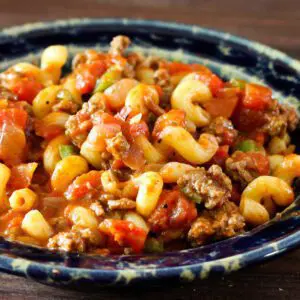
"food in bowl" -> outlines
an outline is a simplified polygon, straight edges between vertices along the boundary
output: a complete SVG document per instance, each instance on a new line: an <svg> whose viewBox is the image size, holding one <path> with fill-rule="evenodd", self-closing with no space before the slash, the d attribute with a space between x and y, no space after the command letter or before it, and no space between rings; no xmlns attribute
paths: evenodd
<svg viewBox="0 0 300 300"><path fill-rule="evenodd" d="M296 129L298 117L294 108L273 100L271 88L237 79L223 80L203 65L181 63L125 51L131 42L126 36L117 36L112 41L108 53L87 50L73 57L71 73L62 77L62 67L67 63L68 53L66 46L49 46L42 54L40 66L21 62L0 74L0 169L2 202L0 220L0 234L8 239L51 249L99 254L132 254L144 252L160 252L197 246L232 237L268 221L295 200L291 181L300 174L300 156L296 154L289 133Z"/></svg>

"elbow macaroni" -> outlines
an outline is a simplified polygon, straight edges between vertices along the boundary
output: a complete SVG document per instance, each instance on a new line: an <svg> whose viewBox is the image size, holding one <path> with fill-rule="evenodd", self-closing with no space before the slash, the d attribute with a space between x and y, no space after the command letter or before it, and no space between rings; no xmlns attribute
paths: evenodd
<svg viewBox="0 0 300 300"><path fill-rule="evenodd" d="M300 155L292 154L288 154L290 155L285 156L282 161L273 172L273 175L285 181L289 184L292 184L293 179L300 176Z"/></svg>
<svg viewBox="0 0 300 300"><path fill-rule="evenodd" d="M51 227L42 214L37 210L30 210L25 216L22 222L21 227L28 235L39 240L45 240L49 239L52 235L53 231Z"/></svg>
<svg viewBox="0 0 300 300"><path fill-rule="evenodd" d="M197 142L188 131L183 128L179 126L168 126L163 129L160 135L161 142L155 145L160 149L164 149L161 151L166 151L166 148L170 147L173 149L185 159L191 163L196 164L202 164L210 160L216 152L218 148L218 143L216 139L213 135L204 133L200 135L199 139Z"/></svg>
<svg viewBox="0 0 300 300"><path fill-rule="evenodd" d="M276 177L268 176L260 176L251 182L246 188L243 192L241 197L240 208L242 214L248 223L255 225L259 225L267 222L270 218L269 212L262 203L263 199L271 197L275 203L279 206L287 206L293 202L294 198L294 194L291 186L281 179Z"/></svg>
<svg viewBox="0 0 300 300"><path fill-rule="evenodd" d="M210 118L209 114L205 110L194 103L204 104L212 99L212 95L208 87L203 83L199 80L195 79L197 73L191 73L183 78L175 89L172 94L171 101L172 108L181 109L186 112L187 118L197 126L204 126L209 124Z"/></svg>
<svg viewBox="0 0 300 300"><path fill-rule="evenodd" d="M23 188L15 191L12 194L9 198L9 201L10 205L13 210L23 211L27 211L31 210L36 203L37 199L37 195L31 190L27 188Z"/></svg>
<svg viewBox="0 0 300 300"><path fill-rule="evenodd" d="M188 171L192 170L195 168L190 165L182 163L174 162L169 162L162 167L159 172L163 179L164 183L176 183L178 179Z"/></svg>
<svg viewBox="0 0 300 300"><path fill-rule="evenodd" d="M46 148L43 155L43 161L44 167L48 174L52 174L54 170L56 165L61 159L59 151L59 147L62 145L66 145L70 143L70 142L69 138L64 135L61 135L51 140L46 147Z"/></svg>
<svg viewBox="0 0 300 300"><path fill-rule="evenodd" d="M93 212L89 209L80 206L76 206L78 207L73 208L70 213L69 216L70 220L74 223L73 224L84 228L97 229L99 223L96 217Z"/></svg>
<svg viewBox="0 0 300 300"><path fill-rule="evenodd" d="M156 104L159 104L159 97L158 93L155 88L149 85L142 84L138 84L138 85L131 89L128 93L125 102L125 107L127 107L133 114L137 114L141 113L143 115L147 114L148 110L146 105L147 101L152 101Z"/></svg>
<svg viewBox="0 0 300 300"><path fill-rule="evenodd" d="M159 173L155 172L146 172L134 180L138 187L139 188L136 200L136 209L138 213L145 217L149 216L156 206L163 188L163 181Z"/></svg>
<svg viewBox="0 0 300 300"><path fill-rule="evenodd" d="M54 171L51 177L51 185L54 190L58 192L64 192L67 188L70 183L78 176L88 172L89 169L87 161L82 157L77 155L72 155L64 158L56 164Z"/></svg>
<svg viewBox="0 0 300 300"><path fill-rule="evenodd" d="M138 81L134 80L135 79L124 78L114 84L105 90L104 94L107 96L110 107L114 110L118 110L122 108L124 106L126 98L128 94L131 89L138 85Z"/></svg>
<svg viewBox="0 0 300 300"><path fill-rule="evenodd" d="M146 137L147 136L141 135L136 138L136 142L140 148L143 152L145 158L148 163L157 163L164 162L165 160L165 158L163 154L158 151Z"/></svg>

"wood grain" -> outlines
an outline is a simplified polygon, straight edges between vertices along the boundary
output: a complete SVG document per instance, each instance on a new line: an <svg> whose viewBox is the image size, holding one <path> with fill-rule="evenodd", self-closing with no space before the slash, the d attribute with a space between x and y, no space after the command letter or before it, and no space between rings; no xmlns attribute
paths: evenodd
<svg viewBox="0 0 300 300"><path fill-rule="evenodd" d="M300 0L261 0L257 1L231 0L224 1L220 0L105 0L28 0L24 1L14 0L0 0L0 27L21 24L27 22L45 21L64 18L85 17L126 17L156 19L194 24L226 31L259 41L284 51L295 57L300 58ZM126 289L105 289L101 291L92 291L88 294L80 292L70 291L44 286L26 279L4 274L0 274L0 299L100 299L120 299L122 294L122 299L173 299L269 299L300 299L300 249L285 254L268 262L241 270L223 277L217 277L178 286L171 285L162 287L158 286L146 289L137 287Z"/></svg>

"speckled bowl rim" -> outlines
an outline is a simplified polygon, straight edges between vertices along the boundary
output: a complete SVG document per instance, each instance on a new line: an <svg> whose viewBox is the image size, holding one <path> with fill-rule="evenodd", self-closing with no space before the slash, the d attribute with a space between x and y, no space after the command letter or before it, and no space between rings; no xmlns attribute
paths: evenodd
<svg viewBox="0 0 300 300"><path fill-rule="evenodd" d="M30 277L38 281L38 274L42 274L48 277L53 284L58 283L68 274L70 281L84 279L91 279L95 282L109 281L109 277L114 284L120 282L127 284L134 279L156 280L158 279L179 277L185 280L192 280L198 277L203 278L207 277L212 270L215 273L224 273L224 270L213 269L216 266L222 265L226 266L225 272L231 272L252 263L261 261L279 254L297 246L300 244L300 231L297 231L292 234L283 237L258 248L236 255L206 262L202 262L186 266L168 267L157 268L154 275L152 268L116 270L110 270L79 268L74 268L34 262L28 259L11 257L4 255L0 255L0 271L22 276ZM273 60L279 60L300 74L300 61L294 59L282 52L257 42L253 41L227 33L204 28L199 26L153 20L129 19L110 18L98 19L84 18L82 19L75 19L59 20L51 22L26 24L7 28L3 28L0 32L0 39L7 36L17 36L21 34L37 30L46 30L52 28L83 24L104 25L119 25L152 26L167 29L178 29L188 31L194 35L204 35L213 38L232 42L243 46L253 51L259 55L264 55ZM68 284L68 281L62 284Z"/></svg>

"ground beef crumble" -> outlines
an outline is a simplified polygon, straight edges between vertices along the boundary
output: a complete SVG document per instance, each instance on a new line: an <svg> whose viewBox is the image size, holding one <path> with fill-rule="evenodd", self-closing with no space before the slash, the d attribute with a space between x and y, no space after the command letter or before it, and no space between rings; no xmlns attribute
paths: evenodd
<svg viewBox="0 0 300 300"><path fill-rule="evenodd" d="M117 55L123 56L124 52L128 47L129 46L131 41L130 40L127 36L120 35L115 37L114 37L110 44L110 48L109 53L113 55L114 56L119 56Z"/></svg>
<svg viewBox="0 0 300 300"><path fill-rule="evenodd" d="M268 110L264 116L265 122L264 126L262 127L262 131L265 132L271 136L275 136L282 135L288 130L290 131L294 131L299 121L299 118L294 108L288 105L279 103L275 100L273 100L271 108Z"/></svg>
<svg viewBox="0 0 300 300"><path fill-rule="evenodd" d="M236 182L240 183L242 187L245 187L252 181L257 177L263 175L269 175L269 161L267 157L261 153L255 152L247 152L235 151L232 156L227 159L225 163L226 165L226 173Z"/></svg>
<svg viewBox="0 0 300 300"><path fill-rule="evenodd" d="M223 173L221 168L217 165L212 165L207 171L203 168L199 168L186 172L177 182L182 191L184 191L185 195L192 198L194 194L200 196L204 205L208 209L212 209L216 207L220 207L225 201L229 199L231 195L232 187L231 180Z"/></svg>
<svg viewBox="0 0 300 300"><path fill-rule="evenodd" d="M103 238L98 230L94 230L87 228L77 229L79 228L75 228L68 232L60 232L51 238L50 238L48 242L47 247L52 250L62 250L66 251L85 252L93 248L101 246L103 242Z"/></svg>
<svg viewBox="0 0 300 300"><path fill-rule="evenodd" d="M214 119L213 119L209 125L203 129L204 132L212 134L216 137L219 144L220 145L232 145L236 139L238 135L238 134L237 130L235 130L231 121L221 116Z"/></svg>
<svg viewBox="0 0 300 300"><path fill-rule="evenodd" d="M210 241L214 240L218 240L226 238L232 237L244 231L245 222L244 218L240 213L238 208L233 202L227 201L220 207L210 210L205 210L199 214L198 218L194 221L188 233L188 238L192 245L197 246L202 245Z"/></svg>
<svg viewBox="0 0 300 300"><path fill-rule="evenodd" d="M136 205L136 202L130 199L126 198L120 198L122 199L114 200L108 200L107 204L109 209L112 210L128 210L135 209Z"/></svg>

